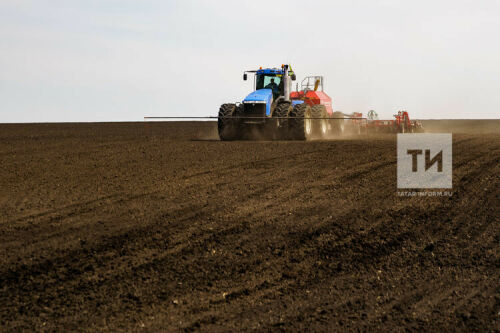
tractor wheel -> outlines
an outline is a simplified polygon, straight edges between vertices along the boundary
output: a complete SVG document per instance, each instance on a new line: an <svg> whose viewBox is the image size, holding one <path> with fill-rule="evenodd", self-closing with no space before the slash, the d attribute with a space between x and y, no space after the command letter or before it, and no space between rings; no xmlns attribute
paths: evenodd
<svg viewBox="0 0 500 333"><path fill-rule="evenodd" d="M312 121L313 129L313 135L318 139L326 138L328 133L328 120L326 119L316 119ZM311 109L312 117L315 118L327 118L328 114L327 116L326 108L324 105L316 104L318 105L314 105Z"/></svg>
<svg viewBox="0 0 500 333"><path fill-rule="evenodd" d="M341 112L337 111L335 112L334 112L332 117L338 119L332 119L331 122L331 129L333 134L339 136L343 135L345 131L344 114Z"/></svg>
<svg viewBox="0 0 500 333"><path fill-rule="evenodd" d="M291 139L298 140L305 140L313 138L313 132L312 119L309 119L312 117L311 108L307 103L303 103L295 105L290 113L290 117L293 119L289 119L289 126Z"/></svg>
<svg viewBox="0 0 500 333"><path fill-rule="evenodd" d="M220 108L218 116L218 130L220 139L224 141L230 140L234 140L239 139L241 135L239 125L241 120L237 119L230 118L239 114L238 110L240 109L234 104L223 104Z"/></svg>
<svg viewBox="0 0 500 333"><path fill-rule="evenodd" d="M274 138L278 140L285 140L289 138L289 119L284 119L282 118L287 117L292 110L292 105L287 102L283 103L280 103L275 109L272 116L278 119L273 119L274 131Z"/></svg>

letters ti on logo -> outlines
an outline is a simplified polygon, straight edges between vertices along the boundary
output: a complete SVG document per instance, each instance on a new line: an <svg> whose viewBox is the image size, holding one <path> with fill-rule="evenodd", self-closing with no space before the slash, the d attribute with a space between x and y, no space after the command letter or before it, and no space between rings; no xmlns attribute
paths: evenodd
<svg viewBox="0 0 500 333"><path fill-rule="evenodd" d="M397 182L398 188L452 188L452 133L446 134L398 134L397 141Z"/></svg>

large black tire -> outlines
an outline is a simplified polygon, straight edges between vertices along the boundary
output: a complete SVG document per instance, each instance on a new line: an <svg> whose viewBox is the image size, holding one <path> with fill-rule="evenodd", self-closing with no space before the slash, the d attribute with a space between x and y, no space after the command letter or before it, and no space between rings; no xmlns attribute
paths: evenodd
<svg viewBox="0 0 500 333"><path fill-rule="evenodd" d="M219 108L218 121L218 131L220 139L224 141L231 140L238 140L241 136L240 126L241 120L239 119L233 119L230 117L236 117L241 112L237 112L242 108L238 108L235 104L224 104Z"/></svg>
<svg viewBox="0 0 500 333"><path fill-rule="evenodd" d="M341 112L337 111L333 113L332 118L336 118L338 119L333 119L330 121L332 134L339 136L343 135L345 131L344 114Z"/></svg>
<svg viewBox="0 0 500 333"><path fill-rule="evenodd" d="M328 119L316 119L312 121L312 134L314 138L319 139L326 138L328 135ZM323 105L318 104L311 107L311 113L313 118L326 118L328 117L326 109L327 108Z"/></svg>
<svg viewBox="0 0 500 333"><path fill-rule="evenodd" d="M273 113L273 118L278 118L273 120L274 134L275 132L274 138L278 140L284 140L289 139L289 120L287 119L292 110L292 105L288 102L284 102L277 105Z"/></svg>
<svg viewBox="0 0 500 333"><path fill-rule="evenodd" d="M294 140L306 140L312 138L312 120L306 120L312 116L311 107L305 103L295 105L290 113L289 126L290 138Z"/></svg>

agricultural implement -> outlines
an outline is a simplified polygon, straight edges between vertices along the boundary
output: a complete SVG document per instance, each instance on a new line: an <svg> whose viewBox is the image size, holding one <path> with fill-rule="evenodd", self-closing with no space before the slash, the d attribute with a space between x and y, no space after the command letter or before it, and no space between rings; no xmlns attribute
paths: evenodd
<svg viewBox="0 0 500 333"><path fill-rule="evenodd" d="M367 115L366 130L369 133L423 133L424 131L423 127L420 121L411 120L407 111L398 111L398 113L394 115L395 119L393 120L379 120L377 114L374 110L370 110Z"/></svg>

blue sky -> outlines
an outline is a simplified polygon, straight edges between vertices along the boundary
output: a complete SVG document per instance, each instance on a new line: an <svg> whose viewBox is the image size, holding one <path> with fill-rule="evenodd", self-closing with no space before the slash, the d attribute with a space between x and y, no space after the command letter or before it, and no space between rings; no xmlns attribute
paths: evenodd
<svg viewBox="0 0 500 333"><path fill-rule="evenodd" d="M140 121L146 115L216 115L220 103L240 101L252 88L251 80L245 82L241 79L243 70L278 66L291 61L299 79L308 75L325 75L325 91L334 98L334 109L346 112L375 110L387 119L401 107L417 118L500 118L500 46L498 42L500 3L496 1L402 1L398 0L268 1L189 0L143 1L46 1L0 0L0 122L107 121Z"/></svg>

